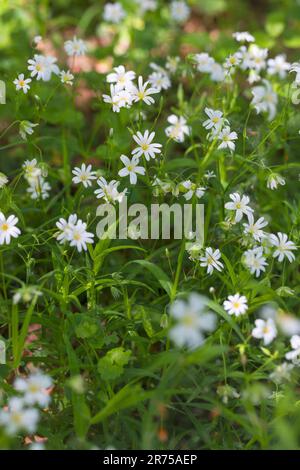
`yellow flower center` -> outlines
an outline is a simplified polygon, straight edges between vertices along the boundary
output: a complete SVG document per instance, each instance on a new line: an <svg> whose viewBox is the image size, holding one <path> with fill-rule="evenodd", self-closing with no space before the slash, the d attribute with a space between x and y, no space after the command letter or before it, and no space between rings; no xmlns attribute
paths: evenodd
<svg viewBox="0 0 300 470"><path fill-rule="evenodd" d="M22 421L22 417L21 413L18 413L16 412L12 414L11 418L13 422L17 425L21 423Z"/></svg>
<svg viewBox="0 0 300 470"><path fill-rule="evenodd" d="M183 324L186 326L193 326L194 324L194 316L191 314L186 314L183 319Z"/></svg>
<svg viewBox="0 0 300 470"><path fill-rule="evenodd" d="M1 225L3 226L1 227L3 231L7 231L9 227L8 224L5 223Z"/></svg>
<svg viewBox="0 0 300 470"><path fill-rule="evenodd" d="M77 232L75 232L73 236L74 240L79 241L81 238L80 234Z"/></svg>
<svg viewBox="0 0 300 470"><path fill-rule="evenodd" d="M31 393L37 393L39 391L39 387L35 384L30 384L28 388Z"/></svg>

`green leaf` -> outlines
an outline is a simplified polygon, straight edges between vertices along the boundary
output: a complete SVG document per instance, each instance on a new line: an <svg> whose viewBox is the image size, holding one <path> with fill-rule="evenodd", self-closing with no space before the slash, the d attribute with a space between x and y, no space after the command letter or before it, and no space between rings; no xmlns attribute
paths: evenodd
<svg viewBox="0 0 300 470"><path fill-rule="evenodd" d="M105 419L123 409L127 408L132 407L145 400L151 398L153 392L148 391L144 391L140 385L131 385L129 384L124 387L110 399L104 408L94 416L91 420L91 424L96 424L103 421Z"/></svg>
<svg viewBox="0 0 300 470"><path fill-rule="evenodd" d="M166 163L165 168L168 171L175 170L179 168L185 168L183 169L189 168L193 168L197 169L198 167L198 165L193 159L189 158L182 158L178 159L173 159Z"/></svg>
<svg viewBox="0 0 300 470"><path fill-rule="evenodd" d="M72 390L71 394L74 420L74 425L76 433L79 438L84 438L89 428L90 422L90 412L88 407L85 401L85 394L79 394L73 390ZM69 365L71 377L80 375L80 369L78 360L76 354L73 349L69 340L68 336L64 333L63 338L65 343Z"/></svg>
<svg viewBox="0 0 300 470"><path fill-rule="evenodd" d="M233 319L229 316L221 306L215 302L210 300L207 305L212 310L222 317L230 326L237 334L242 341L245 342L245 338L240 329Z"/></svg>
<svg viewBox="0 0 300 470"><path fill-rule="evenodd" d="M163 289L165 290L169 297L171 296L172 284L171 280L169 278L161 268L157 266L153 263L145 260L135 260L127 264L127 266L130 264L135 263L140 265L150 271L154 276L160 284Z"/></svg>
<svg viewBox="0 0 300 470"><path fill-rule="evenodd" d="M132 353L129 350L125 351L123 347L119 347L111 350L102 358L98 362L98 371L104 380L113 380L119 377L123 374L124 370L124 366L128 364L130 357Z"/></svg>
<svg viewBox="0 0 300 470"><path fill-rule="evenodd" d="M275 38L279 36L284 30L285 25L283 17L279 13L279 16L276 11L275 13L271 13L267 18L265 28L267 32L271 37Z"/></svg>
<svg viewBox="0 0 300 470"><path fill-rule="evenodd" d="M76 336L79 338L90 338L96 335L99 331L99 325L97 320L88 316L81 316L79 324L75 327Z"/></svg>

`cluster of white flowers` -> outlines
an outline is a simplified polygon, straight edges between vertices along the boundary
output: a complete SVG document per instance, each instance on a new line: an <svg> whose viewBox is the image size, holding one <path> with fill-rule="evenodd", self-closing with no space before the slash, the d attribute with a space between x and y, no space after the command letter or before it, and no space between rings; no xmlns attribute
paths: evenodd
<svg viewBox="0 0 300 470"><path fill-rule="evenodd" d="M205 112L208 118L203 123L203 127L211 132L207 136L209 140L218 140L222 142L218 145L218 149L224 149L228 148L231 152L235 150L235 144L234 142L238 137L236 132L232 132L229 125L229 121L224 117L222 112L218 110L214 110L210 108L205 108Z"/></svg>
<svg viewBox="0 0 300 470"><path fill-rule="evenodd" d="M300 65L296 63L292 65L286 61L285 55L281 54L273 58L268 58L268 49L262 48L253 43L255 39L252 35L247 32L237 32L232 35L238 42L251 43L247 46L243 44L237 51L226 58L224 64L219 64L209 54L204 52L194 55L193 59L199 72L210 74L211 81L222 82L226 79L231 80L234 73L239 70L248 72L248 80L250 84L261 81L263 84L255 86L251 91L253 96L251 103L258 113L268 113L268 119L271 121L275 118L278 99L277 95L268 79L275 75L281 79L285 78L288 71L292 71L297 72L295 83L300 82L297 77L300 77Z"/></svg>
<svg viewBox="0 0 300 470"><path fill-rule="evenodd" d="M171 83L170 76L167 70L161 66L158 65L153 62L149 64L153 71L148 77L148 80L152 87L156 89L160 92L162 90L166 90L170 88L171 87ZM166 63L166 68L168 68L168 63Z"/></svg>
<svg viewBox="0 0 300 470"><path fill-rule="evenodd" d="M226 203L224 208L233 213L229 220L230 224L235 225L241 221L245 215L248 220L243 225L244 229L243 234L247 237L247 241L252 247L245 252L243 256L243 260L246 267L257 277L265 271L267 264L266 257L271 254L273 248L273 257L277 259L281 263L286 257L291 263L295 258L293 252L296 248L295 244L289 240L286 234L279 232L276 234L268 234L263 230L269 223L261 216L256 222L253 215L253 210L249 205L250 200L248 196L234 193L230 195L231 201ZM207 247L204 250L200 244L195 243L188 247L188 252L192 261L198 261L201 267L205 267L210 276L215 270L220 272L224 269L224 265L220 260L222 256L220 250ZM269 344L276 336L277 332L273 319L269 319L265 322L261 320L256 320L256 327L251 334L257 338L263 338L265 344ZM247 298L238 293L227 298L223 304L225 310L231 315L239 316L244 314L248 310ZM209 119L204 125L208 126L212 125ZM218 113L215 119L221 119L222 115ZM168 191L173 190L169 186Z"/></svg>
<svg viewBox="0 0 300 470"><path fill-rule="evenodd" d="M51 80L52 74L59 76L62 83L72 85L73 83L74 75L68 70L61 70L57 64L57 58L51 55L34 54L33 58L28 60L28 69L31 78L26 78L24 73L19 74L17 78L13 82L17 91L22 90L25 95L30 89L30 84L35 77L37 81L43 80L41 81L47 82ZM74 36L72 40L67 40L64 44L65 51L68 56L73 57L84 55L87 51L87 45L83 40ZM42 41L42 37L37 37L40 38L38 42Z"/></svg>
<svg viewBox="0 0 300 470"><path fill-rule="evenodd" d="M80 253L82 250L87 251L87 244L91 244L94 243L94 234L87 231L87 224L78 218L76 214L72 214L68 217L68 221L63 218L60 218L56 225L59 230L55 235L55 236L60 243L68 242L71 247L75 246Z"/></svg>
<svg viewBox="0 0 300 470"><path fill-rule="evenodd" d="M49 390L52 385L52 379L38 370L37 370L26 378L19 377L14 380L14 388L22 396L14 396L9 399L7 407L0 411L0 424L8 435L14 435L20 431L25 432L33 433L36 431L40 415L38 407L43 408L41 409L47 408L51 400Z"/></svg>
<svg viewBox="0 0 300 470"><path fill-rule="evenodd" d="M142 76L138 76L137 85L134 81L136 78L136 74L133 70L126 71L125 67L121 65L114 67L113 71L107 75L106 80L110 85L110 95L103 94L103 101L111 105L114 112L120 112L120 108L131 108L132 105L137 102L143 102L150 106L155 101L151 95L156 94L171 87L170 73L175 73L180 58L176 57L172 59L169 57L166 63L165 68L155 63L151 62L150 67L152 70L145 83Z"/></svg>
<svg viewBox="0 0 300 470"><path fill-rule="evenodd" d="M50 184L45 180L46 175L47 177L47 172L45 167L37 163L37 159L33 159L31 160L26 160L22 166L24 171L24 177L29 185L27 191L32 199L47 199L49 196L49 192L51 188Z"/></svg>
<svg viewBox="0 0 300 470"><path fill-rule="evenodd" d="M107 22L115 24L119 24L126 18L127 14L120 2L109 2L104 5L103 19ZM190 14L190 9L184 0L173 0L170 5L170 13L171 19L176 22L181 23L185 22L188 18ZM157 0L135 0L139 9L139 12L143 15L148 11L155 11L157 8Z"/></svg>
<svg viewBox="0 0 300 470"><path fill-rule="evenodd" d="M241 197L239 193L234 193L229 196L232 201L225 204L225 208L233 213L229 220L230 223L234 225L241 221L244 215L247 215L248 222L243 224L244 228L243 234L247 237L247 243L252 247L244 253L243 260L250 272L258 277L261 273L265 271L268 264L266 260L266 256L270 255L272 247L273 249L273 257L277 259L281 263L286 257L291 263L295 258L293 251L297 249L295 244L290 240L286 234L280 232L273 234L266 233L263 229L269 224L262 216L256 222L253 215L253 209L248 205L250 201L249 197L245 195ZM256 243L262 243L259 245Z"/></svg>
<svg viewBox="0 0 300 470"><path fill-rule="evenodd" d="M189 179L178 183L170 180L162 180L156 176L151 184L154 186L153 195L157 197L161 194L164 195L168 194L172 194L173 196L177 197L182 194L186 201L191 200L195 196L198 200L204 195L207 188L203 186L200 186Z"/></svg>
<svg viewBox="0 0 300 470"><path fill-rule="evenodd" d="M155 102L151 95L159 92L158 88L148 87L149 81L143 82L142 76L138 76L138 83L136 86L133 82L135 76L135 72L131 71L126 72L124 66L115 67L115 73L108 74L107 80L110 84L110 95L103 94L103 98L104 102L111 104L114 112L119 112L122 107L130 108L134 102L144 101L147 105L149 105Z"/></svg>

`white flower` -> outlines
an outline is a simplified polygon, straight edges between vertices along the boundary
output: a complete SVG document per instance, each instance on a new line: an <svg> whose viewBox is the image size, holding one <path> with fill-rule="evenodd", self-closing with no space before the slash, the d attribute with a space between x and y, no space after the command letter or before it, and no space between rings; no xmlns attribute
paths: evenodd
<svg viewBox="0 0 300 470"><path fill-rule="evenodd" d="M27 140L27 135L32 135L34 131L33 128L39 125L26 120L24 120L20 122L19 131L21 137L25 140Z"/></svg>
<svg viewBox="0 0 300 470"><path fill-rule="evenodd" d="M42 40L43 39L41 35L36 35L35 37L34 35L33 41L35 45L38 45Z"/></svg>
<svg viewBox="0 0 300 470"><path fill-rule="evenodd" d="M165 73L157 72L153 72L153 73L149 75L148 80L152 87L156 88L159 92L163 89L166 90L171 87L171 82L169 76Z"/></svg>
<svg viewBox="0 0 300 470"><path fill-rule="evenodd" d="M239 222L242 218L244 214L248 217L253 211L254 210L247 205L250 201L249 197L245 195L241 196L237 193L233 193L229 195L229 196L232 201L225 204L225 208L229 210L235 211L235 222Z"/></svg>
<svg viewBox="0 0 300 470"><path fill-rule="evenodd" d="M224 64L223 65L224 69L225 69L229 72L236 67L241 63L241 57L240 52L238 52L234 54L227 57Z"/></svg>
<svg viewBox="0 0 300 470"><path fill-rule="evenodd" d="M212 67L214 63L214 59L211 57L206 53L202 53L198 54L195 54L193 57L196 63L197 69L199 71L205 73L211 73L212 71Z"/></svg>
<svg viewBox="0 0 300 470"><path fill-rule="evenodd" d="M46 56L35 54L33 59L29 59L28 62L29 65L27 70L31 71L31 77L36 77L37 80L50 81L52 73L59 75L59 69L56 63L57 59L52 56Z"/></svg>
<svg viewBox="0 0 300 470"><path fill-rule="evenodd" d="M24 408L24 400L18 397L14 397L9 400L8 405L8 410L0 410L0 423L5 427L5 431L10 435L15 435L19 430L25 431L30 433L34 433L37 427L37 423L39 419L39 414L38 410L31 408Z"/></svg>
<svg viewBox="0 0 300 470"><path fill-rule="evenodd" d="M129 108L130 107L132 103L133 97L131 93L131 88L129 92L129 90L117 90L116 86L112 84L111 86L110 84L110 91L111 95L109 95L103 94L103 101L112 105L114 113L115 112L119 112L121 107L125 107Z"/></svg>
<svg viewBox="0 0 300 470"><path fill-rule="evenodd" d="M267 80L263 80L263 85L257 86L252 89L252 93L253 97L251 103L255 108L258 114L262 112L269 112L268 120L270 121L275 118L276 112L276 108L278 100L277 95L273 90L271 84Z"/></svg>
<svg viewBox="0 0 300 470"><path fill-rule="evenodd" d="M288 240L288 236L284 233L278 232L277 235L273 234L270 235L270 240L273 246L276 248L273 254L273 258L278 258L278 261L281 262L283 261L285 257L291 262L295 260L295 256L292 252L293 250L297 250L297 248L293 241Z"/></svg>
<svg viewBox="0 0 300 470"><path fill-rule="evenodd" d="M208 119L202 123L203 127L208 130L214 127L215 128L219 130L222 126L224 121L223 114L222 112L218 110L214 110L206 107L205 109L205 113L206 113L209 119Z"/></svg>
<svg viewBox="0 0 300 470"><path fill-rule="evenodd" d="M180 62L180 57L176 56L174 57L167 57L166 65L165 66L168 71L172 74L173 74L176 72L178 65Z"/></svg>
<svg viewBox="0 0 300 470"><path fill-rule="evenodd" d="M23 287L16 289L14 294L13 297L13 304L17 304L22 301L23 302L27 304L32 301L34 297L38 297L42 296L42 292L35 286L28 285L24 285Z"/></svg>
<svg viewBox="0 0 300 470"><path fill-rule="evenodd" d="M261 78L259 74L254 70L250 70L249 73L247 81L252 85L252 84L257 82L261 80Z"/></svg>
<svg viewBox="0 0 300 470"><path fill-rule="evenodd" d="M235 144L233 141L237 139L238 137L236 132L231 132L230 128L231 127L227 126L222 129L218 135L218 139L222 141L220 145L219 144L218 149L223 149L227 148L231 151L235 151Z"/></svg>
<svg viewBox="0 0 300 470"><path fill-rule="evenodd" d="M86 188L92 185L92 180L96 179L96 172L92 170L92 165L87 165L83 163L79 169L79 167L75 167L71 172L75 175L72 179L72 180L74 184L78 184L82 183L85 188Z"/></svg>
<svg viewBox="0 0 300 470"><path fill-rule="evenodd" d="M248 234L252 236L256 241L261 241L265 234L265 232L261 229L268 225L268 222L263 218L265 217L261 217L255 222L254 223L254 218L252 213L248 213L248 223L244 223L243 225L245 228L243 233Z"/></svg>
<svg viewBox="0 0 300 470"><path fill-rule="evenodd" d="M204 175L204 177L208 180L214 178L216 178L216 175L214 171L209 170L208 169Z"/></svg>
<svg viewBox="0 0 300 470"><path fill-rule="evenodd" d="M298 360L299 362L298 356L300 356L300 336L298 335L293 335L290 341L290 342L292 349L293 350L285 354L286 359L289 360L290 360L294 363L298 364Z"/></svg>
<svg viewBox="0 0 300 470"><path fill-rule="evenodd" d="M25 95L30 88L29 83L32 81L31 78L27 78L27 79L24 78L24 74L19 74L18 76L13 82L15 85L16 86L16 90L22 90Z"/></svg>
<svg viewBox="0 0 300 470"><path fill-rule="evenodd" d="M210 332L214 330L216 326L216 315L206 310L208 299L195 293L191 293L187 301L177 300L170 305L170 316L176 321L176 325L170 329L169 335L172 341L179 347L187 346L188 348L195 349L204 343L204 332Z"/></svg>
<svg viewBox="0 0 300 470"><path fill-rule="evenodd" d="M206 188L202 187L198 187L195 183L193 183L189 180L187 180L183 182L182 181L181 185L184 189L186 191L184 195L184 196L186 200L189 200L193 197L194 193L198 199L199 197L199 199L204 195Z"/></svg>
<svg viewBox="0 0 300 470"><path fill-rule="evenodd" d="M37 159L34 159L30 160L26 160L22 166L22 167L24 170L24 175L27 180L31 180L37 178L42 175L42 171L40 167L38 166Z"/></svg>
<svg viewBox="0 0 300 470"><path fill-rule="evenodd" d="M286 182L285 183L285 179L280 175L275 173L273 173L268 177L267 182L267 188L273 190L278 188L278 185L284 186Z"/></svg>
<svg viewBox="0 0 300 470"><path fill-rule="evenodd" d="M65 84L72 85L73 85L74 76L69 70L67 71L62 70L60 73L61 82Z"/></svg>
<svg viewBox="0 0 300 470"><path fill-rule="evenodd" d="M50 184L46 181L45 181L43 177L39 177L35 179L29 180L28 181L30 185L27 191L32 199L40 199L40 198L44 200L48 198L49 196L49 192L51 188Z"/></svg>
<svg viewBox="0 0 300 470"><path fill-rule="evenodd" d="M233 38L237 40L235 41L242 42L254 42L255 40L255 39L250 33L246 31L247 32L236 32L232 34Z"/></svg>
<svg viewBox="0 0 300 470"><path fill-rule="evenodd" d="M115 2L117 3L106 3L104 6L104 10L103 17L104 21L105 21L117 24L119 23L125 18L126 14L122 6L119 2Z"/></svg>
<svg viewBox="0 0 300 470"><path fill-rule="evenodd" d="M21 233L20 229L15 225L18 223L18 218L14 215L10 215L7 219L1 211L0 213L0 245L6 244L10 244L11 241L11 237L16 238L21 234Z"/></svg>
<svg viewBox="0 0 300 470"><path fill-rule="evenodd" d="M7 177L4 173L0 172L0 188L3 188L8 182L9 181Z"/></svg>
<svg viewBox="0 0 300 470"><path fill-rule="evenodd" d="M119 182L115 180L113 180L108 183L104 177L100 177L97 181L98 186L99 185L100 189L94 191L96 195L97 198L104 198L104 199L107 203L112 202L122 202L123 198L125 195L127 190L126 189L122 192L120 194L117 188L118 188Z"/></svg>
<svg viewBox="0 0 300 470"><path fill-rule="evenodd" d="M171 125L166 128L165 131L166 135L171 138L177 142L184 142L185 136L186 135L190 135L190 129L187 123L186 119L181 116L177 116L173 114L167 118L168 121Z"/></svg>
<svg viewBox="0 0 300 470"><path fill-rule="evenodd" d="M133 86L132 82L135 78L135 74L136 75L134 71L126 71L124 66L120 64L120 66L113 68L114 72L111 73L107 75L106 79L108 83L112 83L116 84L115 86L115 90L117 91L130 88Z"/></svg>
<svg viewBox="0 0 300 470"><path fill-rule="evenodd" d="M162 145L158 143L152 143L155 136L155 132L151 132L150 135L148 130L145 130L144 135L138 131L136 135L133 135L133 138L138 145L132 152L132 154L139 158L143 154L148 162L150 158L154 158L157 156L154 154L160 154Z"/></svg>
<svg viewBox="0 0 300 470"><path fill-rule="evenodd" d="M140 9L140 12L143 14L148 11L155 11L157 7L157 1L155 0L135 0L138 5Z"/></svg>
<svg viewBox="0 0 300 470"><path fill-rule="evenodd" d="M210 77L212 81L219 82L223 82L225 78L225 72L223 68L219 63L215 62L211 65L210 70Z"/></svg>
<svg viewBox="0 0 300 470"><path fill-rule="evenodd" d="M69 240L70 238L71 233L77 221L77 215L75 214L71 214L68 219L68 221L67 222L64 218L60 218L58 222L56 222L56 225L59 230L60 231L55 234L57 240L61 243L65 243L64 242Z"/></svg>
<svg viewBox="0 0 300 470"><path fill-rule="evenodd" d="M278 365L275 369L270 375L270 379L274 381L277 385L283 382L288 381L291 379L291 371L293 370L294 366L293 364L290 364L286 362L282 362L284 363Z"/></svg>
<svg viewBox="0 0 300 470"><path fill-rule="evenodd" d="M68 56L78 56L85 55L87 51L87 46L85 42L81 39L78 39L75 35L72 40L67 40L64 44L64 48Z"/></svg>
<svg viewBox="0 0 300 470"><path fill-rule="evenodd" d="M234 295L229 295L227 300L224 301L223 306L226 311L227 311L229 315L234 315L237 317L244 314L248 310L247 299L245 296L240 296L238 293Z"/></svg>
<svg viewBox="0 0 300 470"><path fill-rule="evenodd" d="M255 44L251 44L248 50L247 58L248 57L245 66L246 64L247 68L256 70L258 72L266 68L266 61L268 53L268 49L264 49L260 48Z"/></svg>
<svg viewBox="0 0 300 470"><path fill-rule="evenodd" d="M200 265L200 266L205 267L207 267L207 273L211 275L215 269L221 272L224 266L219 260L221 258L221 254L219 249L213 250L213 248L209 247L208 246L205 250L204 256L199 257Z"/></svg>
<svg viewBox="0 0 300 470"><path fill-rule="evenodd" d="M255 320L255 327L252 331L251 333L253 337L259 339L263 339L264 345L266 346L269 344L276 338L277 334L277 330L273 319L271 318L270 318L266 320L259 319Z"/></svg>
<svg viewBox="0 0 300 470"><path fill-rule="evenodd" d="M279 55L278 55L273 59L268 59L267 63L268 65L267 71L269 75L273 75L277 74L282 80L286 77L287 73L291 66L286 60L286 56L283 54Z"/></svg>
<svg viewBox="0 0 300 470"><path fill-rule="evenodd" d="M188 18L190 14L190 9L186 3L184 3L186 2L181 0L179 1L172 1L170 8L171 10L171 18L178 22L185 22Z"/></svg>
<svg viewBox="0 0 300 470"><path fill-rule="evenodd" d="M158 93L159 91L158 89L151 87L147 89L148 84L147 80L144 84L142 76L138 76L138 86L137 88L134 84L131 90L132 98L134 102L142 101L149 105L155 102L154 101L154 100L150 95Z"/></svg>
<svg viewBox="0 0 300 470"><path fill-rule="evenodd" d="M251 274L255 274L257 278L258 277L260 276L261 272L265 272L266 268L265 268L268 264L265 257L264 256L262 247L255 247L255 248L248 250L244 253L244 262L247 268L250 270Z"/></svg>
<svg viewBox="0 0 300 470"><path fill-rule="evenodd" d="M33 59L29 59L28 61L29 67L28 65L28 70L31 71L31 77L35 77L36 75L37 80L44 79L44 77L46 73L47 68L46 67L44 56L36 54L35 54Z"/></svg>
<svg viewBox="0 0 300 470"><path fill-rule="evenodd" d="M139 162L139 159L135 156L130 160L127 156L123 155L122 154L120 158L125 167L121 169L118 173L120 177L124 177L129 175L131 184L136 184L137 182L137 174L145 175L145 168L141 166L138 166Z"/></svg>
<svg viewBox="0 0 300 470"><path fill-rule="evenodd" d="M38 404L40 406L44 408L48 406L51 400L51 397L47 391L52 385L52 381L50 377L41 373L42 372L37 371L25 379L20 377L16 378L14 382L14 388L23 394L23 399L25 404L30 405Z"/></svg>
<svg viewBox="0 0 300 470"><path fill-rule="evenodd" d="M276 314L276 321L279 327L283 334L290 337L294 335L300 334L300 319L295 317L295 316L285 313L280 312L280 314L277 309Z"/></svg>
<svg viewBox="0 0 300 470"><path fill-rule="evenodd" d="M76 224L71 228L68 241L70 242L70 246L75 246L80 253L82 250L87 251L87 244L91 244L94 243L94 234L86 231L87 225L87 224L83 222L79 219Z"/></svg>

